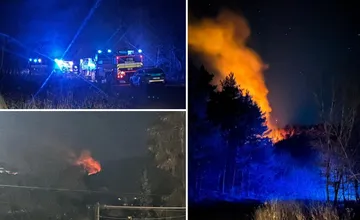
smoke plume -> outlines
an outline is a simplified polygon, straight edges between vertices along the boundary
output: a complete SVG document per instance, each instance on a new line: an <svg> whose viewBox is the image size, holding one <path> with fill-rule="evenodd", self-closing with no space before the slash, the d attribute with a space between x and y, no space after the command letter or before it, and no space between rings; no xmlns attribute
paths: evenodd
<svg viewBox="0 0 360 220"><path fill-rule="evenodd" d="M266 135L275 141L279 138L276 131L276 127L271 122L270 116L272 109L268 99L268 90L265 82L263 73L267 66L263 62L261 58L254 50L247 46L247 41L251 32L248 23L243 17L226 10L220 13L216 19L206 19L196 22L190 23L188 30L189 34L188 41L190 49L195 52L201 55L208 68L216 73L213 83L216 84L227 75L231 72L235 75L238 84L245 90L247 90L261 110L266 120L266 124L270 130Z"/></svg>

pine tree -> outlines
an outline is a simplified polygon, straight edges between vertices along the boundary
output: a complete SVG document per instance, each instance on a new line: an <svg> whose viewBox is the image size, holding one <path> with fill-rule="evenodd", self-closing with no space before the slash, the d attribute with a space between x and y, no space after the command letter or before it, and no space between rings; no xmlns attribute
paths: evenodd
<svg viewBox="0 0 360 220"><path fill-rule="evenodd" d="M246 142L263 133L266 129L263 125L264 120L259 108L252 100L249 94L241 89L237 83L234 74L230 73L221 83L221 91L214 91L210 96L210 100L208 104L207 112L208 118L214 125L219 127L221 131L224 140L226 140L223 147L223 161L225 162L222 176L222 189L223 193L230 193L234 185L234 179L236 175L236 164L238 148L243 146Z"/></svg>
<svg viewBox="0 0 360 220"><path fill-rule="evenodd" d="M189 62L189 82L188 86L190 95L188 98L188 119L192 122L188 124L188 142L190 147L188 151L188 168L192 171L188 173L189 182L188 195L190 200L195 200L199 197L201 182L204 177L206 169L209 169L209 159L214 157L213 156L215 152L211 150L218 144L220 138L218 129L206 120L206 115L207 103L210 95L217 87L211 84L213 79L214 75L210 73L202 66L199 68L194 65L190 60Z"/></svg>
<svg viewBox="0 0 360 220"><path fill-rule="evenodd" d="M144 169L142 174L141 181L141 188L139 200L140 206L148 207L151 206L153 201L151 196L151 186L149 182L147 171L148 170ZM144 210L140 212L141 219L144 219L149 218L153 216L151 210Z"/></svg>
<svg viewBox="0 0 360 220"><path fill-rule="evenodd" d="M141 190L139 199L140 201L140 205L143 206L151 206L153 201L152 202L151 191L151 186L149 182L147 171L145 168L142 174L141 183Z"/></svg>
<svg viewBox="0 0 360 220"><path fill-rule="evenodd" d="M185 197L186 193L185 186L186 185L185 178L185 135L186 130L185 112L173 112L171 113L159 114L159 117L152 127L148 129L149 137L149 149L154 156L158 168L168 171L176 180L179 184L171 195L165 199L169 205L185 206Z"/></svg>

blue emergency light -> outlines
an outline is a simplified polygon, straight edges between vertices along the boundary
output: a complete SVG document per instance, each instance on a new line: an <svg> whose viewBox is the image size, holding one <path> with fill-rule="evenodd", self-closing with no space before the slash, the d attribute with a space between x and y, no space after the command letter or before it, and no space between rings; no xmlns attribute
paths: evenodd
<svg viewBox="0 0 360 220"><path fill-rule="evenodd" d="M40 63L43 61L39 58L37 59L36 57L35 59L29 58L29 62Z"/></svg>

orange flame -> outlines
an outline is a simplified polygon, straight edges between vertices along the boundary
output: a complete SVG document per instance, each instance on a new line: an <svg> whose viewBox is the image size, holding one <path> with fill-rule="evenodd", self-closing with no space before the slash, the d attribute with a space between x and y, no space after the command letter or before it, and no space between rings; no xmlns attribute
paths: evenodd
<svg viewBox="0 0 360 220"><path fill-rule="evenodd" d="M101 171L101 166L99 162L92 158L91 153L88 151L82 151L81 155L80 156L76 161L75 164L79 166L81 166L87 171L88 175L92 175L97 173Z"/></svg>
<svg viewBox="0 0 360 220"><path fill-rule="evenodd" d="M270 138L274 142L280 141L284 138L284 134L271 121L270 115L272 110L267 96L269 92L265 83L263 72L267 67L257 53L246 45L248 37L250 36L250 29L245 19L229 11L224 11L215 19L205 19L197 23L189 24L188 31L188 41L189 45L193 51L203 54L204 58L213 70L219 73L215 78L213 83L216 84L228 74L233 72L238 84L251 95L254 101L259 107L263 113L266 120L266 125L269 130L263 135Z"/></svg>

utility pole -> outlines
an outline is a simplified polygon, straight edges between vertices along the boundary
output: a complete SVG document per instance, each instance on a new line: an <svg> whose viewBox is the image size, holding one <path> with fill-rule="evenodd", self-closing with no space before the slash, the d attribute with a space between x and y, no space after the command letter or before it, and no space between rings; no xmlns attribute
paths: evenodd
<svg viewBox="0 0 360 220"><path fill-rule="evenodd" d="M100 220L100 204L98 203L96 203L95 208L95 220Z"/></svg>

